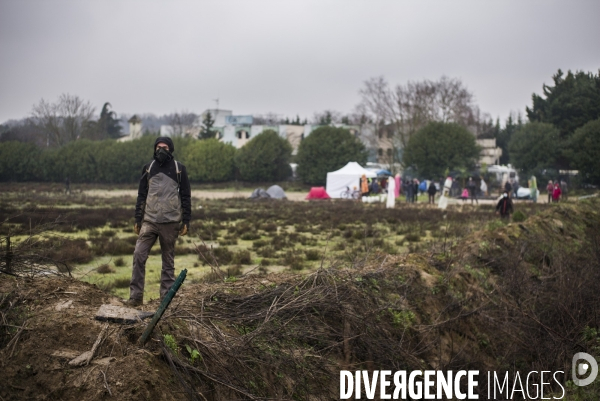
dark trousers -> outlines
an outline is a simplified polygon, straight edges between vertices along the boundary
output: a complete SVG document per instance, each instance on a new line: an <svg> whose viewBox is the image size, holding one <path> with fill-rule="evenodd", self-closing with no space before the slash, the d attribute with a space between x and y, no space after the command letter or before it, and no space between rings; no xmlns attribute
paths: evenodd
<svg viewBox="0 0 600 401"><path fill-rule="evenodd" d="M475 190L470 190L469 192L471 200L472 205L473 203L473 199L478 205L478 202L476 192Z"/></svg>
<svg viewBox="0 0 600 401"><path fill-rule="evenodd" d="M143 299L145 280L145 271L146 263L150 250L158 238L160 243L162 258L162 266L160 290L160 297L164 297L175 281L174 267L175 247L176 241L178 237L180 223L164 223L160 224L144 221L141 228L134 252L132 278L130 284L130 299Z"/></svg>
<svg viewBox="0 0 600 401"><path fill-rule="evenodd" d="M430 204L434 204L435 202L435 195L429 194L428 196L429 202Z"/></svg>

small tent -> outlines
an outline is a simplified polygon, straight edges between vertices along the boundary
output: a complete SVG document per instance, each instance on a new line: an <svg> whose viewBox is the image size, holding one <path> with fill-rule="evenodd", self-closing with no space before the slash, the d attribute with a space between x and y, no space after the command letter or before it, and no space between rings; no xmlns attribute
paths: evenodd
<svg viewBox="0 0 600 401"><path fill-rule="evenodd" d="M309 200L322 199L330 199L330 197L327 193L324 187L312 187L305 199Z"/></svg>
<svg viewBox="0 0 600 401"><path fill-rule="evenodd" d="M277 185L273 185L266 190L270 197L274 199L286 199L287 197L284 191L281 187Z"/></svg>
<svg viewBox="0 0 600 401"><path fill-rule="evenodd" d="M341 194L349 188L351 192L355 188L359 191L360 185L360 179L363 174L368 178L375 178L378 176L375 172L367 170L361 166L356 162L349 162L348 164L339 170L327 173L326 186L326 191L331 198L342 198Z"/></svg>
<svg viewBox="0 0 600 401"><path fill-rule="evenodd" d="M256 188L252 193L249 199L261 199L270 198L270 195L262 188Z"/></svg>

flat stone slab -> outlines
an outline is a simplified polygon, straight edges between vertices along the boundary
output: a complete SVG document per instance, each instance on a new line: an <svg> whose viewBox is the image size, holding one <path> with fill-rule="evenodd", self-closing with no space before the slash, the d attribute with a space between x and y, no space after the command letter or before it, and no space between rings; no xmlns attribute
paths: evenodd
<svg viewBox="0 0 600 401"><path fill-rule="evenodd" d="M139 322L139 321L153 316L155 312L145 312L136 309L107 304L102 304L95 315L95 319L101 321L107 321L117 323L125 323L127 324Z"/></svg>

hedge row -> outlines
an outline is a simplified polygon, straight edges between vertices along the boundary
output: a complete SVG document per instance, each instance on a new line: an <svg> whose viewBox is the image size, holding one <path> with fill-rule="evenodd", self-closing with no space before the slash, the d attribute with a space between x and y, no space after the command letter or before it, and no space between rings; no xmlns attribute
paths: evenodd
<svg viewBox="0 0 600 401"><path fill-rule="evenodd" d="M3 142L0 147L0 181L37 181L62 182L68 177L71 182L110 183L131 183L139 180L144 165L152 160L155 137L149 136L128 142L78 140L56 149L50 148L40 148L30 143L14 142ZM175 138L175 159L186 165L191 180L203 182L219 182L231 180L234 175L233 157L236 151L232 145L220 143L216 140L199 141Z"/></svg>
<svg viewBox="0 0 600 401"><path fill-rule="evenodd" d="M62 182L68 177L74 183L135 183L141 177L143 166L153 159L154 136L146 136L129 142L77 140L59 148L40 148L33 144L20 142L0 142L0 181L33 181ZM246 145L239 149L229 144L222 143L215 139L197 140L186 138L174 138L174 157L186 166L190 180L194 182L225 182L237 178L249 182L270 182L286 180L291 174L292 148L288 141L271 130L266 130L249 141ZM368 158L364 145L346 129L326 126L317 129L300 144L297 157L299 175L304 183L323 185L328 171L337 170L350 161L365 163Z"/></svg>

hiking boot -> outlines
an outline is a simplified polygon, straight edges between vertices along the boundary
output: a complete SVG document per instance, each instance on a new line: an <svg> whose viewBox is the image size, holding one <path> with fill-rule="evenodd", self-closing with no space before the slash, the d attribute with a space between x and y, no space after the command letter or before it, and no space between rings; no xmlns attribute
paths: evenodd
<svg viewBox="0 0 600 401"><path fill-rule="evenodd" d="M135 299L131 298L125 302L126 305L131 307L135 307L143 305L143 299Z"/></svg>

